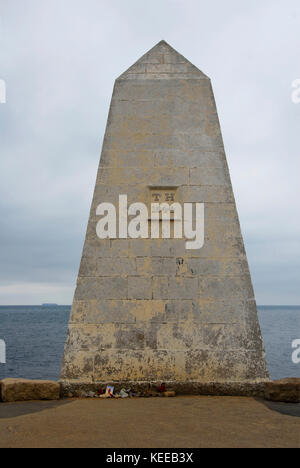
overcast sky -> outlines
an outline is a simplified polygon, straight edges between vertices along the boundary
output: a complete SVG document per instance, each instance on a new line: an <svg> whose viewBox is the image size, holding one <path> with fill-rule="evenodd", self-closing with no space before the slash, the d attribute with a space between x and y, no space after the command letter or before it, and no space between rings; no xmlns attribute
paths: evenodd
<svg viewBox="0 0 300 468"><path fill-rule="evenodd" d="M0 104L0 304L38 304L44 302L70 304L73 296L114 79L163 38L211 78L216 98L230 170L258 304L300 304L300 220L299 211L300 189L299 179L300 169L300 105L292 102L292 82L300 76L300 5L299 0L158 0L0 0L0 79L5 80L7 88L7 104Z"/></svg>

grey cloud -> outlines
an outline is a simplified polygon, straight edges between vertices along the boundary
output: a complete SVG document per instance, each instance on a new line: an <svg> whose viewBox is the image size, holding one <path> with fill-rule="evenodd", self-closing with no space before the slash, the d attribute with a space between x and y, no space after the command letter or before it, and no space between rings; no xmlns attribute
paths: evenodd
<svg viewBox="0 0 300 468"><path fill-rule="evenodd" d="M0 106L0 303L71 302L91 200L114 79L163 37L212 79L235 193L258 302L263 303L300 303L298 282L300 262L299 249L300 220L298 202L300 195L298 176L300 171L299 152L300 105L292 104L291 97L293 80L300 77L299 55L300 43L300 8L298 0L274 0L243 2L235 0L206 2L197 0L110 1L92 0L28 0L24 2L7 2L0 0L0 77L7 83L7 104Z"/></svg>

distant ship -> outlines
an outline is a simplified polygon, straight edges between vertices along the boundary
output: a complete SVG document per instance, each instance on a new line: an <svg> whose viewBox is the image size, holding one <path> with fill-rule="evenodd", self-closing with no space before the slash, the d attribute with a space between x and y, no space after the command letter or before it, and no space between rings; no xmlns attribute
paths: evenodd
<svg viewBox="0 0 300 468"><path fill-rule="evenodd" d="M41 307L57 307L58 305L59 304L49 303L45 303L41 305L43 306Z"/></svg>

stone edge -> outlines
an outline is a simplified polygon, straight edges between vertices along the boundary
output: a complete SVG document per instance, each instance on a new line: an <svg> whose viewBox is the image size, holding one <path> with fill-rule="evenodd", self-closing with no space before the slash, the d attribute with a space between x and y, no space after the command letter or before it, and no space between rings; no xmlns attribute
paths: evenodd
<svg viewBox="0 0 300 468"><path fill-rule="evenodd" d="M276 388L281 381L260 380L262 381L226 382L207 382L207 383L191 381L192 382L165 381L166 389L175 391L177 395L192 395L215 396L227 396L254 397L263 398L269 400L273 398L268 398L267 394L275 384ZM108 384L113 386L118 393L122 388L126 389L130 387L139 392L144 392L149 389L149 385L152 390L158 387L163 382L159 381L125 381L111 382L103 381L91 383L87 382L69 381L61 381L55 382L60 385L60 397L63 398L71 394L75 396L80 396L80 392L86 393L92 391L98 391L101 387L105 388ZM299 389L299 379L293 379L295 382L295 388ZM2 381L0 381L0 400L2 403ZM278 401L288 401L286 400L275 400ZM294 400L294 402L299 402Z"/></svg>
<svg viewBox="0 0 300 468"><path fill-rule="evenodd" d="M265 384L269 381L254 382L235 382L223 383L213 382L209 383L191 382L165 381L166 386L168 390L174 390L177 395L192 395L215 396L249 396L264 397ZM118 393L122 388L126 389L131 388L138 392L143 392L147 390L150 384L152 389L158 387L161 383L161 381L143 382L127 381L109 382L98 382L90 383L84 382L60 381L61 387L61 396L65 398L69 394L73 394L75 395L81 392L99 391L99 388L105 388L108 384L113 386Z"/></svg>
<svg viewBox="0 0 300 468"><path fill-rule="evenodd" d="M37 401L56 401L62 397L62 387L61 382L57 381L38 380L34 379L30 380L31 379L13 378L6 378L8 379L4 379L0 380L0 403L24 402L31 401L29 400L23 400L9 401L3 400L2 391L2 382L5 380L13 380L25 382L36 382L34 383L40 382L44 382L42 383L48 382L58 384L60 386L58 394L58 398L50 398L52 399L47 398L43 399L41 398L38 400L34 400Z"/></svg>

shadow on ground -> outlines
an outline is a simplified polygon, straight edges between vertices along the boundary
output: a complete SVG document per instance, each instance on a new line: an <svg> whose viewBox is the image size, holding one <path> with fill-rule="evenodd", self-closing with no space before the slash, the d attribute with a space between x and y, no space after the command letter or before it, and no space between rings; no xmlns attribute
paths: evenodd
<svg viewBox="0 0 300 468"><path fill-rule="evenodd" d="M37 413L43 411L48 410L71 403L71 401L65 400L59 401L35 401L29 402L7 403L0 403L0 419L7 419L14 418L25 415L30 414Z"/></svg>
<svg viewBox="0 0 300 468"><path fill-rule="evenodd" d="M263 400L257 399L257 401L261 403L266 406L266 407L272 411L285 415L296 417L300 418L300 404L294 403L274 402Z"/></svg>

